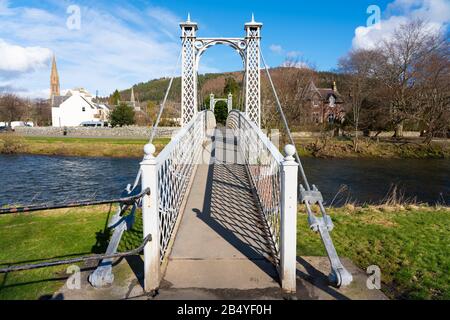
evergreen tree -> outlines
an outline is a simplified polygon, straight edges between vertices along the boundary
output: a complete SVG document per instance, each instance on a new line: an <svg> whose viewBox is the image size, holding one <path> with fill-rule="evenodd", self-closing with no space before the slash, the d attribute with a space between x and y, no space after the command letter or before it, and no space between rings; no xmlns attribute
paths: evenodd
<svg viewBox="0 0 450 320"><path fill-rule="evenodd" d="M224 95L226 96L230 93L235 97L237 98L239 95L240 88L234 77L229 77L227 78L226 78L224 90Z"/></svg>
<svg viewBox="0 0 450 320"><path fill-rule="evenodd" d="M118 90L116 89L113 94L110 98L110 102L109 100L110 105L114 106L118 106L121 100L121 96Z"/></svg>
<svg viewBox="0 0 450 320"><path fill-rule="evenodd" d="M228 117L228 108L227 103L223 101L218 101L220 102L217 102L215 107L214 112L216 118L216 122L225 125L227 117Z"/></svg>
<svg viewBox="0 0 450 320"><path fill-rule="evenodd" d="M118 126L123 127L121 126L131 125L135 123L135 118L134 120L135 113L132 107L131 107L124 103L120 103L117 107L116 106L110 114L110 121L112 126L114 127Z"/></svg>

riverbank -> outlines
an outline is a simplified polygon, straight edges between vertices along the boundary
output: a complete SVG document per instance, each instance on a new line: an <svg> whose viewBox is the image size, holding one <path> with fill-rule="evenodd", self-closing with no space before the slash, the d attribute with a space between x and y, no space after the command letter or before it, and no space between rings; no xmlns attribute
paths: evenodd
<svg viewBox="0 0 450 320"><path fill-rule="evenodd" d="M450 140L436 140L429 144L424 144L422 139L404 139L398 140L390 138L378 139L360 138L356 151L353 142L351 139L339 138L316 139L310 138L296 138L295 140L298 151L301 157L332 158L369 158L392 159L445 159L450 158Z"/></svg>
<svg viewBox="0 0 450 320"><path fill-rule="evenodd" d="M448 255L450 208L409 205L357 207L349 206L342 208L333 208L328 211L333 219L335 226L332 236L339 254L349 258L364 271L369 265L379 265L382 275L382 289L390 298L405 299L450 299L450 259ZM98 206L81 209L67 209L22 215L0 216L0 266L35 262L55 258L69 257L104 252L109 234L105 228L109 216L115 209L108 206ZM65 273L67 266L55 267L0 275L0 300L9 299L42 299L50 296L62 286L69 275ZM325 252L319 236L308 229L306 214L300 209L298 218L297 255L302 256L324 256ZM142 232L142 219L138 215L134 228L126 232L120 245L120 251L132 249L140 245Z"/></svg>
<svg viewBox="0 0 450 320"><path fill-rule="evenodd" d="M445 159L450 158L450 140L435 141L428 145L421 143L421 140L415 139L402 140L384 139L379 141L361 138L356 151L351 140L332 138L326 139L296 138L297 149L301 157L328 158L358 158L401 159ZM98 157L138 158L143 156L143 146L147 143L148 139L110 138L84 138L62 137L23 137L16 134L0 134L0 154L60 155L65 156ZM170 142L170 138L156 138L154 142L158 153L163 147Z"/></svg>
<svg viewBox="0 0 450 320"><path fill-rule="evenodd" d="M18 154L70 156L91 157L137 158L143 157L143 146L148 143L148 139L133 139L111 138L82 138L60 137L22 137L15 135L0 135L0 154ZM158 152L163 149L165 145L169 143L170 138L156 138L153 142Z"/></svg>
<svg viewBox="0 0 450 320"><path fill-rule="evenodd" d="M373 265L379 266L381 271L382 291L392 299L435 299L446 300L450 299L450 258L448 254L448 248L450 241L450 207L434 207L411 205L354 207L350 205L342 208L331 208L329 213L333 220L335 227L331 234L338 253L349 258L359 267L364 270ZM297 241L297 255L318 256L326 255L319 236L309 230L306 214L302 208L298 218Z"/></svg>

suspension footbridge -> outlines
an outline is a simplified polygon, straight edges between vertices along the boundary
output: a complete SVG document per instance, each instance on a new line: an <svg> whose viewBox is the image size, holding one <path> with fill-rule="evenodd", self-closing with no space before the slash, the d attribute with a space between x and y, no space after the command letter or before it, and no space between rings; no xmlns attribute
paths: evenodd
<svg viewBox="0 0 450 320"><path fill-rule="evenodd" d="M150 195L144 195L141 203L143 215L144 236L152 235L156 240L146 244L144 252L145 291L159 290L162 279L184 288L207 286L212 283L218 288L237 287L255 288L280 285L285 293L296 293L296 274L297 210L299 204L305 204L311 229L320 234L331 264L329 280L337 286L346 286L352 282L352 276L342 264L333 245L330 234L334 226L325 209L320 191L309 183L295 148L285 116L261 50L261 37L262 23L255 22L253 15L251 22L245 24L245 38L197 38L198 25L188 17L187 21L180 24L182 35L181 65L182 73L181 112L182 128L158 156L154 156L155 148L151 143L145 146L145 156L133 187L129 187L130 194L139 189L151 189ZM245 111L230 110L225 131L217 129L213 111L199 111L197 74L201 57L209 48L222 44L232 47L241 56L244 68ZM285 155L281 153L261 128L261 68L263 64L276 98L278 108L291 144L284 147ZM91 276L89 281L96 286L102 286L112 281L111 265L101 263L99 268ZM117 227L109 251L114 252L124 228ZM171 79L158 118L160 118L174 79ZM320 217L311 210L315 204L319 207Z"/></svg>
<svg viewBox="0 0 450 320"><path fill-rule="evenodd" d="M97 268L89 276L89 283L96 288L111 286L115 280L113 267L115 258L136 254L135 250L128 253L117 254L117 250L123 234L133 226L136 209L142 208L143 230L143 273L135 276L141 280L143 292L155 293L173 289L199 289L272 290L286 294L298 294L299 259L297 255L297 222L299 206L305 206L310 227L322 240L328 259L323 264L328 268L328 283L336 287L344 287L352 284L353 276L342 263L334 246L330 234L335 226L326 211L322 195L316 186L310 185L296 150L286 118L261 50L261 36L262 24L253 20L245 25L245 36L241 38L197 38L198 25L189 18L180 25L182 34L181 67L182 80L181 105L181 129L157 156L152 142L173 83L171 78L149 143L144 148L145 155L133 184L127 186L124 197L115 201L119 203L116 214L108 221L112 234L106 253L98 257L85 258L101 260ZM230 110L225 127L217 126L212 110L199 111L197 74L200 60L206 50L216 45L231 46L242 58L244 69L244 110ZM266 72L289 143L280 150L274 141L261 127L261 71ZM66 292L68 298L74 293Z"/></svg>

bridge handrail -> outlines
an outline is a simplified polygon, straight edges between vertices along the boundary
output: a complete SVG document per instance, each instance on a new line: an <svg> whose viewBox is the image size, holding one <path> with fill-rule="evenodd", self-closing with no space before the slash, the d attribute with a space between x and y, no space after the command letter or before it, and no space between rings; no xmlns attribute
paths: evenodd
<svg viewBox="0 0 450 320"><path fill-rule="evenodd" d="M261 210L268 227L274 246L272 254L278 261L280 257L281 219L281 168L284 157L263 132L245 113L235 110L229 113L227 121L227 127L234 130L235 135L238 139L238 143L258 198Z"/></svg>
<svg viewBox="0 0 450 320"><path fill-rule="evenodd" d="M240 117L245 120L246 124L256 133L258 137L263 143L265 147L269 150L271 154L280 165L284 158L280 151L273 144L265 133L259 128L256 125L245 113L238 110L232 110L229 114L227 121L227 127L234 129L240 129L239 124L235 124L236 119L234 115L237 114L239 118L237 120L238 122Z"/></svg>

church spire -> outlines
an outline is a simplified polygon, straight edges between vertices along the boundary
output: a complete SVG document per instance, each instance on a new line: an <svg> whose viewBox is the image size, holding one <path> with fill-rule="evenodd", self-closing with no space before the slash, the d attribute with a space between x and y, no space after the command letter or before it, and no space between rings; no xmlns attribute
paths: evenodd
<svg viewBox="0 0 450 320"><path fill-rule="evenodd" d="M60 85L58 72L57 70L56 59L55 55L53 55L52 64L51 74L50 81L50 97L51 99L56 96L60 96Z"/></svg>

